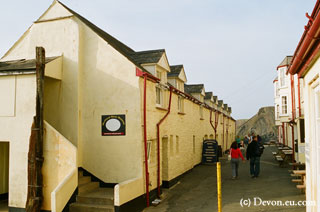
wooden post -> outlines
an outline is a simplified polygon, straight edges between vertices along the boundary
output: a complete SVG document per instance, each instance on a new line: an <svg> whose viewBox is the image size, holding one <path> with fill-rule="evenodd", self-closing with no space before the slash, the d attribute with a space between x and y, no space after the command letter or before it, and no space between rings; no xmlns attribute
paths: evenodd
<svg viewBox="0 0 320 212"><path fill-rule="evenodd" d="M43 153L43 103L44 81L45 59L45 51L43 47L36 47L36 82L37 86L36 97L36 116L34 117L34 121L32 125L32 130L30 138L28 157L28 189L26 207L26 212L36 212L41 210L42 200L42 175Z"/></svg>

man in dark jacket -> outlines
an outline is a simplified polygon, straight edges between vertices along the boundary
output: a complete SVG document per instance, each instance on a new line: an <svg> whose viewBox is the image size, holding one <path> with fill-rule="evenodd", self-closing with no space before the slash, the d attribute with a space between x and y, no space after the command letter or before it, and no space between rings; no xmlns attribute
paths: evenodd
<svg viewBox="0 0 320 212"><path fill-rule="evenodd" d="M249 144L247 149L246 156L247 160L251 159L250 160L250 173L252 178L256 178L259 176L260 170L260 158L264 148L263 146L258 140L257 136L253 136L253 141Z"/></svg>

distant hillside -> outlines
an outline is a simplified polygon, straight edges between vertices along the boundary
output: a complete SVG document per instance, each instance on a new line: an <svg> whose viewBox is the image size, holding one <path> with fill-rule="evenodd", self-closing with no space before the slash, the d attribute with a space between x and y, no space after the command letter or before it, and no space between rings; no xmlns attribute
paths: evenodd
<svg viewBox="0 0 320 212"><path fill-rule="evenodd" d="M237 129L242 125L250 119L238 119L240 120L236 120L236 129Z"/></svg>
<svg viewBox="0 0 320 212"><path fill-rule="evenodd" d="M237 120L236 124L237 128L236 127L236 132L238 136L243 137L249 133L253 132L257 135L258 134L262 137L264 141L272 140L276 140L277 138L277 128L275 127L274 112L274 107L270 106L272 107L263 107L259 109L258 113L248 120L245 121L244 119L240 120Z"/></svg>

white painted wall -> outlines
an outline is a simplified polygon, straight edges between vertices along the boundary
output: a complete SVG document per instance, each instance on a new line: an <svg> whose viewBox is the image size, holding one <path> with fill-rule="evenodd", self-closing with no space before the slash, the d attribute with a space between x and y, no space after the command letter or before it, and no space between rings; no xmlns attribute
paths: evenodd
<svg viewBox="0 0 320 212"><path fill-rule="evenodd" d="M142 172L141 157L142 131L136 129L141 129L141 109L139 79L135 74L135 65L95 34L92 30L80 23L81 29L80 39L79 88L79 101L81 117L80 126L81 150L82 166L97 177L105 182L112 183L117 183L141 176ZM101 115L126 114L126 136L101 136Z"/></svg>
<svg viewBox="0 0 320 212"><path fill-rule="evenodd" d="M319 124L316 118L316 110L319 110L319 105L317 105L315 95L316 97L316 89L320 88L319 87L320 63L319 57L304 77L304 97L305 107L304 105L305 113L305 125L306 141L305 146L306 168L307 177L306 180L306 199L310 201L314 201L318 204L315 206L310 206L306 208L308 212L320 211L320 159L319 155L320 153L319 130Z"/></svg>
<svg viewBox="0 0 320 212"><path fill-rule="evenodd" d="M10 117L4 116L0 116L0 141L10 141L10 157L9 178L10 176L9 185L9 206L14 207L24 208L25 206L27 194L27 168L28 158L29 140L31 132L31 128L33 120L33 116L35 115L36 87L35 75L21 75L15 76L4 77L8 80L13 80L15 83L14 90L15 106L14 104L15 115ZM10 92L6 95L12 95ZM0 83L4 80L0 80Z"/></svg>

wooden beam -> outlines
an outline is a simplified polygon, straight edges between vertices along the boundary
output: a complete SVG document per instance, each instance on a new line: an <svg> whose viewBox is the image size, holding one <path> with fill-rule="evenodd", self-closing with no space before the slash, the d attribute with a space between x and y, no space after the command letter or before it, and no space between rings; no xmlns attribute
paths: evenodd
<svg viewBox="0 0 320 212"><path fill-rule="evenodd" d="M34 118L34 122L32 125L32 129L30 139L28 157L28 189L26 207L26 212L37 212L41 210L42 200L43 200L42 193L43 182L42 177L43 151L43 103L44 81L45 59L45 51L43 47L36 47L36 77L37 89L36 94L36 115Z"/></svg>

